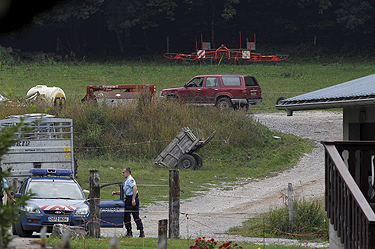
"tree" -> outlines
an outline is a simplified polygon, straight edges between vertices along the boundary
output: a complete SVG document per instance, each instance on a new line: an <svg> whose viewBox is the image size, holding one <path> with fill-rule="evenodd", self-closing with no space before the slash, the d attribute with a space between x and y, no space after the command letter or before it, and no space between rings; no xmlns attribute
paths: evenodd
<svg viewBox="0 0 375 249"><path fill-rule="evenodd" d="M362 1L358 2L357 0L344 0L339 3L340 8L336 10L337 18L337 22L342 25L348 30L353 30L359 27L364 27L366 22L371 18L371 14L373 14L373 8L370 3L366 1Z"/></svg>
<svg viewBox="0 0 375 249"><path fill-rule="evenodd" d="M160 20L164 18L173 19L174 9L176 6L175 2L171 0L141 0L137 1L127 0L111 0L106 2L106 4L104 12L106 16L109 30L115 31L121 53L124 53L124 47L122 39L122 35L127 33L131 27L139 26L143 31L144 35L144 39L146 42L146 50L148 50L148 45L147 30L160 25Z"/></svg>
<svg viewBox="0 0 375 249"><path fill-rule="evenodd" d="M88 19L96 13L101 11L101 6L105 0L69 0L71 1L66 1L59 5L54 6L50 11L39 15L34 18L34 23L39 26L46 28L52 28L54 31L56 39L56 52L60 52L62 49L69 53L79 51L81 48L80 36L79 31L83 23L82 21ZM63 38L62 32L64 30L69 32Z"/></svg>
<svg viewBox="0 0 375 249"><path fill-rule="evenodd" d="M210 0L206 1L194 0L183 0L184 4L183 8L187 9L186 10L186 15L184 18L192 21L192 26L196 28L199 27L209 27L210 37L212 44L212 48L216 47L216 29L223 29L222 24L231 19L233 19L237 12L236 8L234 6L239 4L241 0Z"/></svg>
<svg viewBox="0 0 375 249"><path fill-rule="evenodd" d="M12 223L18 221L19 217L15 213L21 212L19 206L25 205L30 196L26 195L17 200L16 206L9 202L5 205L0 205L0 248L7 248L7 246L11 240L11 236L8 232L8 228L10 227ZM24 125L22 124L7 128L7 127L0 129L0 162L2 157L6 154L10 147L18 140L14 134ZM10 169L7 171L0 171L0 180L10 175ZM2 192L4 187L0 183L0 191Z"/></svg>

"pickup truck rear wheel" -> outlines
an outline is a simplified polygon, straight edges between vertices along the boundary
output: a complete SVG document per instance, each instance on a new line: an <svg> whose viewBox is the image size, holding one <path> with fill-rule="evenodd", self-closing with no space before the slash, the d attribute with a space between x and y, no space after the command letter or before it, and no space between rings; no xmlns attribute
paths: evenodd
<svg viewBox="0 0 375 249"><path fill-rule="evenodd" d="M233 106L231 100L229 98L225 97L226 98L220 98L217 102L217 108L220 110L226 109L233 108Z"/></svg>
<svg viewBox="0 0 375 249"><path fill-rule="evenodd" d="M186 154L180 157L178 161L178 168L183 169L194 170L196 168L197 162L195 158L192 155Z"/></svg>

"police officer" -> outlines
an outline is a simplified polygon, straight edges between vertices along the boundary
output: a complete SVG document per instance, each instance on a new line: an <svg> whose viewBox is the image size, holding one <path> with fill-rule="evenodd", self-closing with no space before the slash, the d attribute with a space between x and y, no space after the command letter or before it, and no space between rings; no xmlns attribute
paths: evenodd
<svg viewBox="0 0 375 249"><path fill-rule="evenodd" d="M124 219L125 227L127 230L126 237L132 237L132 233L131 220L130 214L132 214L133 218L138 230L140 230L140 234L139 237L145 237L142 222L139 216L139 203L137 187L136 183L134 179L131 175L131 169L128 167L124 168L122 173L125 180L124 184L125 202L125 208ZM118 194L119 195L121 191L113 191L112 195Z"/></svg>
<svg viewBox="0 0 375 249"><path fill-rule="evenodd" d="M10 189L9 191L9 186L5 178L1 178L0 185L0 193L1 191L0 195L1 199L0 205L3 204L3 191L5 191L8 197L9 198L14 202L12 203L16 203L16 201L11 194Z"/></svg>

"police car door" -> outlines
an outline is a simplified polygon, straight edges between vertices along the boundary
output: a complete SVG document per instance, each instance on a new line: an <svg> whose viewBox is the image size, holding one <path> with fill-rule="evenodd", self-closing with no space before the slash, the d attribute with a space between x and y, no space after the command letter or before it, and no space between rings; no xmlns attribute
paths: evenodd
<svg viewBox="0 0 375 249"><path fill-rule="evenodd" d="M101 219L100 226L103 227L118 227L122 228L123 226L124 218L124 214L125 204L123 192L123 183L121 182L115 182L117 183L112 183L106 184L101 186L101 188L112 185L118 185L120 188L120 199L116 200L100 200L100 209Z"/></svg>

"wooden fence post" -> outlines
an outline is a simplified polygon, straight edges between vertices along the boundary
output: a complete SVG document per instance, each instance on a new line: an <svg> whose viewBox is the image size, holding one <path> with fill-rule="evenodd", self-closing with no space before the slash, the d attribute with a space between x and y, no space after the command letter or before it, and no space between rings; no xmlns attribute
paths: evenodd
<svg viewBox="0 0 375 249"><path fill-rule="evenodd" d="M100 184L100 179L99 174L97 169L90 169L90 201L89 199L90 207L90 214L89 231L89 235L94 238L100 238Z"/></svg>
<svg viewBox="0 0 375 249"><path fill-rule="evenodd" d="M168 220L166 219L162 220L159 220L158 233L158 245L157 249L167 249L167 224Z"/></svg>
<svg viewBox="0 0 375 249"><path fill-rule="evenodd" d="M289 217L289 222L292 223L293 219L293 192L292 183L288 183L288 201Z"/></svg>
<svg viewBox="0 0 375 249"><path fill-rule="evenodd" d="M180 204L180 187L179 170L177 169L170 169L169 172L169 238L179 238L180 232L179 226Z"/></svg>

